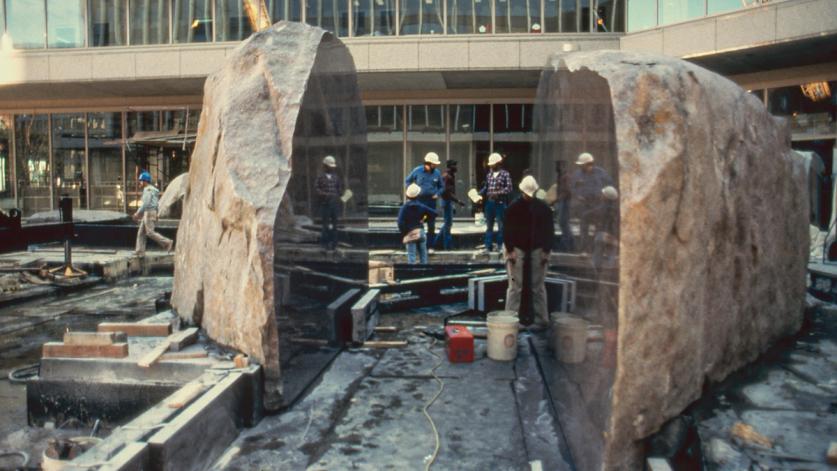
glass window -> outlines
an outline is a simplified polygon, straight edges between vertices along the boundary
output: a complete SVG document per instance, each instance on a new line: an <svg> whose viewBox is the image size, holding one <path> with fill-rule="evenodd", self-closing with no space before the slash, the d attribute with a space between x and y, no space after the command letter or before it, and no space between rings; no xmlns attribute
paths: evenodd
<svg viewBox="0 0 837 471"><path fill-rule="evenodd" d="M48 0L47 5L48 47L53 48L72 48L84 46L84 6L85 0Z"/></svg>
<svg viewBox="0 0 837 471"><path fill-rule="evenodd" d="M44 0L6 0L6 15L8 27L7 31L12 38L14 48L19 49L44 48L45 44L46 15Z"/></svg>
<svg viewBox="0 0 837 471"><path fill-rule="evenodd" d="M489 33L491 30L491 2L488 0L447 0L448 12L448 34L470 34Z"/></svg>
<svg viewBox="0 0 837 471"><path fill-rule="evenodd" d="M673 23L704 16L706 12L706 7L705 0L659 0L659 20L661 25Z"/></svg>
<svg viewBox="0 0 837 471"><path fill-rule="evenodd" d="M122 114L118 112L112 113L88 113L88 149L90 172L90 209L105 209L122 212L124 203L124 185L122 171L122 129L121 120Z"/></svg>
<svg viewBox="0 0 837 471"><path fill-rule="evenodd" d="M590 30L590 0L561 0L561 32L586 32Z"/></svg>
<svg viewBox="0 0 837 471"><path fill-rule="evenodd" d="M125 45L127 36L126 13L126 5L125 0L90 0L88 7L89 22L88 29L88 39L90 47L109 46L118 46Z"/></svg>
<svg viewBox="0 0 837 471"><path fill-rule="evenodd" d="M12 197L13 182L11 156L11 116L7 115L0 115L0 207L5 209L16 206L13 202L2 201Z"/></svg>
<svg viewBox="0 0 837 471"><path fill-rule="evenodd" d="M4 1L0 1L0 37L2 37L2 35L5 31L5 3Z"/></svg>
<svg viewBox="0 0 837 471"><path fill-rule="evenodd" d="M50 192L50 185L48 115L15 115L15 140L16 176L18 184L18 204L25 216L41 211L45 211L51 209Z"/></svg>
<svg viewBox="0 0 837 471"><path fill-rule="evenodd" d="M155 168L159 157L163 155L162 128L161 113L157 111L143 111L141 112L128 112L126 116L127 122L126 171L126 199L129 212L133 213L139 207L141 194L138 184L138 177L142 171L151 171L153 162Z"/></svg>
<svg viewBox="0 0 837 471"><path fill-rule="evenodd" d="M87 208L87 199L85 181L85 145L84 140L85 124L84 114L52 114L53 177L58 197L70 197L73 201L73 206L77 208Z"/></svg>
<svg viewBox="0 0 837 471"><path fill-rule="evenodd" d="M174 43L186 43L209 42L213 41L211 2L210 0L174 0L172 11L173 17L172 26Z"/></svg>
<svg viewBox="0 0 837 471"><path fill-rule="evenodd" d="M798 86L786 87L770 90L768 100L770 113L778 116L782 116L789 119L794 140L821 138L833 138L837 133L837 99L835 93L837 85L837 81L829 82L815 82Z"/></svg>
<svg viewBox="0 0 837 471"><path fill-rule="evenodd" d="M318 26L334 33L341 37L348 35L348 0L308 0L306 3L306 22L311 25Z"/></svg>
<svg viewBox="0 0 837 471"><path fill-rule="evenodd" d="M169 43L169 0L129 0L130 30L130 41L132 45L161 44Z"/></svg>
<svg viewBox="0 0 837 471"><path fill-rule="evenodd" d="M625 6L624 0L599 0L597 9L595 10L596 14L594 21L597 32L625 32L625 16L624 12Z"/></svg>
<svg viewBox="0 0 837 471"><path fill-rule="evenodd" d="M444 105L410 105L407 109L407 166L405 176L416 167L423 165L425 153L432 151L438 154L443 163L446 157L446 130Z"/></svg>
<svg viewBox="0 0 837 471"><path fill-rule="evenodd" d="M707 13L711 15L712 14L720 13L734 10L742 8L742 2L739 0L707 0Z"/></svg>
<svg viewBox="0 0 837 471"><path fill-rule="evenodd" d="M443 31L443 19L442 0L401 0L400 35L423 34L441 34ZM480 0L483 2L490 4L490 0Z"/></svg>
<svg viewBox="0 0 837 471"><path fill-rule="evenodd" d="M486 170L483 165L490 153L490 105L449 105L450 129L449 159L458 161L456 192L461 200L465 201L464 197L469 189L479 187L478 182L484 181Z"/></svg>
<svg viewBox="0 0 837 471"><path fill-rule="evenodd" d="M252 27L243 1L239 0L216 0L216 13L217 41L237 41L248 37L252 32Z"/></svg>
<svg viewBox="0 0 837 471"><path fill-rule="evenodd" d="M536 137L533 131L533 104L502 104L493 106L494 151L502 155L504 168L511 173L515 191L517 189L516 185L523 178L524 172L530 169L532 152Z"/></svg>
<svg viewBox="0 0 837 471"><path fill-rule="evenodd" d="M353 0L353 36L387 36L395 34L395 0Z"/></svg>
<svg viewBox="0 0 837 471"><path fill-rule="evenodd" d="M657 15L656 0L630 0L628 3L628 31L636 31L657 26Z"/></svg>
<svg viewBox="0 0 837 471"><path fill-rule="evenodd" d="M366 106L368 152L367 162L368 168L368 184L370 212L379 213L388 208L398 207L402 200L404 173L403 150L404 127L402 118L403 106L399 105Z"/></svg>
<svg viewBox="0 0 837 471"><path fill-rule="evenodd" d="M496 31L499 33L540 33L542 28L540 16L540 0L496 0L495 6L496 22Z"/></svg>
<svg viewBox="0 0 837 471"><path fill-rule="evenodd" d="M296 21L301 21L301 13L302 9L301 4L301 0L267 0L267 6L272 15L274 23L281 20Z"/></svg>

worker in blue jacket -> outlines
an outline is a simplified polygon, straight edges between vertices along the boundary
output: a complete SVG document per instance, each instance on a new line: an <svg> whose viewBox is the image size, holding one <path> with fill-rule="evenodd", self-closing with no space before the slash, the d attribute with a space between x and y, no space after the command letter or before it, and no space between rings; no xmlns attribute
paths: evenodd
<svg viewBox="0 0 837 471"><path fill-rule="evenodd" d="M427 238L423 228L423 221L436 216L436 211L418 201L417 198L421 191L419 185L412 183L407 188L405 192L407 200L400 210L398 216L398 228L402 237L402 241L405 245L409 264L415 264L417 254L421 263L424 264L428 262Z"/></svg>
<svg viewBox="0 0 837 471"><path fill-rule="evenodd" d="M437 205L437 199L442 195L444 188L441 174L437 168L441 163L438 155L434 152L429 152L425 155L423 165L417 167L409 174L405 180L405 190L410 184L415 183L420 188L420 192L416 200L434 211L432 216L428 217L427 222L427 245L432 247L435 242L435 221Z"/></svg>

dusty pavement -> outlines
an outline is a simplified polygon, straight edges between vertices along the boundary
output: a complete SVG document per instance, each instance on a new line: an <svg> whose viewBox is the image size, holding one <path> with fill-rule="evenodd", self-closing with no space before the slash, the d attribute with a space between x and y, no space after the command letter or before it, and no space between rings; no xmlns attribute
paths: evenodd
<svg viewBox="0 0 837 471"><path fill-rule="evenodd" d="M433 469L529 470L531 461L540 460L544 469L572 469L563 439L550 411L550 407L536 362L527 342L521 341L517 360L513 362L496 362L485 357L485 340L477 340L476 362L469 364L450 364L444 356L444 343L420 334L425 326L440 325L445 316L465 307L457 305L423 309L382 316L381 324L399 326L399 334L386 337L409 340L408 348L386 350L356 349L340 353L321 379L301 400L279 415L268 417L253 429L245 430L213 468L221 470L318 469L422 469L434 453L436 442L434 432L421 410L439 392L440 384L433 376L433 368L444 385L442 393L428 410L439 432L440 448Z"/></svg>

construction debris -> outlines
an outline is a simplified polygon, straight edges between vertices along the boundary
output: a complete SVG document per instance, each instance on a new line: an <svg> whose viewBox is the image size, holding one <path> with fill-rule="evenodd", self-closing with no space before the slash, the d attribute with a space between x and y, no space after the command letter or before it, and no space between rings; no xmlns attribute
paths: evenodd
<svg viewBox="0 0 837 471"><path fill-rule="evenodd" d="M42 358L56 358L60 357L67 358L92 358L96 357L105 358L123 358L128 356L129 350L127 343L117 343L102 345L81 345L67 344L60 342L48 342L43 345L42 354Z"/></svg>
<svg viewBox="0 0 837 471"><path fill-rule="evenodd" d="M770 439L759 433L751 426L741 422L736 422L731 429L731 435L747 444L755 445L767 448L773 448L773 443Z"/></svg>

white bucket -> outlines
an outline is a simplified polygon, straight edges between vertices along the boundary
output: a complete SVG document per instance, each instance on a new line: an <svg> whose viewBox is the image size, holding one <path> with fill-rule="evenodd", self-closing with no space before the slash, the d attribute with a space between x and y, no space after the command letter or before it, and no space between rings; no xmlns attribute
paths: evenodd
<svg viewBox="0 0 837 471"><path fill-rule="evenodd" d="M573 364L583 362L585 357L587 340L587 321L578 317L561 313L558 315L552 314L552 320L553 346L556 360L566 363Z"/></svg>
<svg viewBox="0 0 837 471"><path fill-rule="evenodd" d="M513 317L518 319L518 315L516 311L508 310L498 310L496 311L491 311L487 313L486 317L488 322L495 317Z"/></svg>
<svg viewBox="0 0 837 471"><path fill-rule="evenodd" d="M487 338L487 353L489 358L500 361L510 361L515 359L517 354L518 334L518 317L495 315L487 318L488 333Z"/></svg>
<svg viewBox="0 0 837 471"><path fill-rule="evenodd" d="M46 471L75 471L89 468L89 466L80 467L73 465L71 461L63 460L58 457L49 455L46 449L42 456L41 470ZM77 452L77 456L102 442L102 439L95 437L83 437L72 437L69 440L79 445L81 449Z"/></svg>

